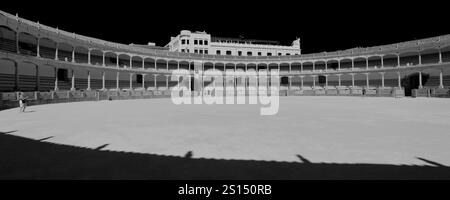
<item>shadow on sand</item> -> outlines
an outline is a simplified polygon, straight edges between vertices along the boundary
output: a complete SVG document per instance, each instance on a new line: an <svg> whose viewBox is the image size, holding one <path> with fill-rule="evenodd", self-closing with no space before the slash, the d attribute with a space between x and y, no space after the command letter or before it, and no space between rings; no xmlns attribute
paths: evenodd
<svg viewBox="0 0 450 200"><path fill-rule="evenodd" d="M286 162L239 160L202 159L192 158L193 152L189 152L183 157L121 152L104 151L50 143L24 138L6 134L11 132L0 133L0 179L450 179L450 168L441 164L422 158L418 158L434 166L373 164L346 164L324 163L313 163L300 155L296 156L303 162ZM98 150L108 145L104 144Z"/></svg>

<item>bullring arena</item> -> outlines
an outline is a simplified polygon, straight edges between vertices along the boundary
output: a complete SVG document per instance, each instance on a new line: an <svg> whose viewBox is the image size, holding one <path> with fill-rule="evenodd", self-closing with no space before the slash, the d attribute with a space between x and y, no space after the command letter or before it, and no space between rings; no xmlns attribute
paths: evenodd
<svg viewBox="0 0 450 200"><path fill-rule="evenodd" d="M445 170L434 178L450 177L446 166L450 165L450 122L449 86L450 82L450 35L379 46L313 54L274 56L238 56L193 54L141 48L102 40L60 30L27 20L4 12L0 12L0 90L1 94L0 131L5 135L29 139L39 142L107 152L123 152L195 159L287 163L317 163L395 166L419 166L426 170ZM280 87L275 96L279 96L279 112L270 116L259 116L260 105L175 105L171 100L171 88L179 84L180 79L173 79L173 70L187 69L192 75L196 72L212 69L223 71L268 71L275 70L279 73ZM17 108L20 91L28 98L30 106L25 113L19 113ZM191 87L196 84L205 87L214 83L191 78L188 86L193 95L201 95ZM235 86L241 84L248 86L248 78L236 76L226 80ZM247 97L253 94L245 87L243 95ZM272 171L270 176L260 176L275 178L277 173ZM213 77L214 80L226 77Z"/></svg>

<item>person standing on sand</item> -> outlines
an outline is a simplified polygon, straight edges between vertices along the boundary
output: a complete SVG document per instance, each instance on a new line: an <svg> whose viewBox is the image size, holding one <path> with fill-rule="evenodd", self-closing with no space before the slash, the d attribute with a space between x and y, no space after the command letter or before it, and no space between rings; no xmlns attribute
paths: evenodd
<svg viewBox="0 0 450 200"><path fill-rule="evenodd" d="M26 98L24 98L22 91L19 96L19 104L20 108L19 112L25 112L26 106L27 105L26 102Z"/></svg>

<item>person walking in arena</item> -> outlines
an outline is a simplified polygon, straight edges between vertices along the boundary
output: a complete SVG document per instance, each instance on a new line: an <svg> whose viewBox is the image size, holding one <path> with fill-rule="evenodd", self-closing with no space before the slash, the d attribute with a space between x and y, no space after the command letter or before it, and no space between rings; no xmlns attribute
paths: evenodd
<svg viewBox="0 0 450 200"><path fill-rule="evenodd" d="M26 99L23 94L22 91L19 96L19 108L20 106L19 112L25 112L26 106L27 106Z"/></svg>

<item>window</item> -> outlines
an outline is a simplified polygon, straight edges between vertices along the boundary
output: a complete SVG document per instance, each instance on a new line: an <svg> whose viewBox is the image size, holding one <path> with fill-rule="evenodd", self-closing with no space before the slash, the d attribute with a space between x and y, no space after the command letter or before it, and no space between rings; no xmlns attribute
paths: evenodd
<svg viewBox="0 0 450 200"><path fill-rule="evenodd" d="M198 50L196 49L195 48L194 53L198 53Z"/></svg>
<svg viewBox="0 0 450 200"><path fill-rule="evenodd" d="M189 46L190 41L189 43L190 40L186 40L186 41Z"/></svg>
<svg viewBox="0 0 450 200"><path fill-rule="evenodd" d="M248 51L247 54L247 56L252 56L252 52L250 51Z"/></svg>
<svg viewBox="0 0 450 200"><path fill-rule="evenodd" d="M263 54L260 52L258 52L258 56L261 56Z"/></svg>
<svg viewBox="0 0 450 200"><path fill-rule="evenodd" d="M181 49L181 52L185 52L185 49Z"/></svg>
<svg viewBox="0 0 450 200"><path fill-rule="evenodd" d="M286 55L290 55L290 53L286 53Z"/></svg>
<svg viewBox="0 0 450 200"><path fill-rule="evenodd" d="M232 55L232 52L230 51L226 51L226 55Z"/></svg>
<svg viewBox="0 0 450 200"><path fill-rule="evenodd" d="M205 54L208 54L208 50L204 50Z"/></svg>
<svg viewBox="0 0 450 200"><path fill-rule="evenodd" d="M204 42L204 45L208 45L208 41L206 39Z"/></svg>
<svg viewBox="0 0 450 200"><path fill-rule="evenodd" d="M242 56L242 51L238 51L238 56Z"/></svg>
<svg viewBox="0 0 450 200"><path fill-rule="evenodd" d="M217 55L221 55L221 51L219 50L217 50L216 53Z"/></svg>
<svg viewBox="0 0 450 200"><path fill-rule="evenodd" d="M142 83L143 82L143 78L142 74L136 74L136 82L138 83Z"/></svg>
<svg viewBox="0 0 450 200"><path fill-rule="evenodd" d="M183 44L185 44L186 40L184 39L182 39L181 42Z"/></svg>
<svg viewBox="0 0 450 200"><path fill-rule="evenodd" d="M196 40L194 40L194 45L197 45L198 43L198 41Z"/></svg>
<svg viewBox="0 0 450 200"><path fill-rule="evenodd" d="M199 40L199 45L203 45L203 40Z"/></svg>
<svg viewBox="0 0 450 200"><path fill-rule="evenodd" d="M203 54L203 50L199 50L200 54Z"/></svg>
<svg viewBox="0 0 450 200"><path fill-rule="evenodd" d="M283 53L278 53L278 56L281 56L282 54Z"/></svg>
<svg viewBox="0 0 450 200"><path fill-rule="evenodd" d="M267 55L268 56L272 56L272 53L268 52Z"/></svg>

